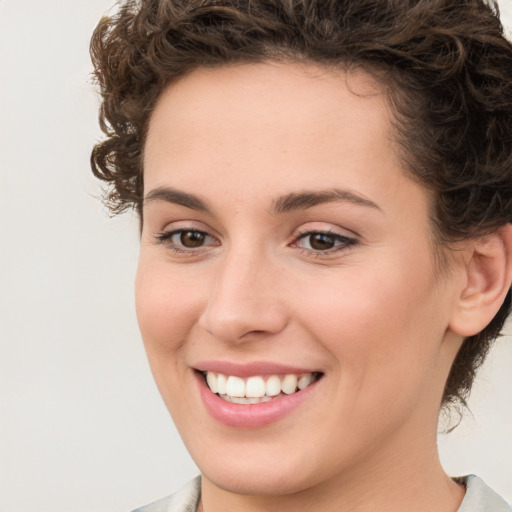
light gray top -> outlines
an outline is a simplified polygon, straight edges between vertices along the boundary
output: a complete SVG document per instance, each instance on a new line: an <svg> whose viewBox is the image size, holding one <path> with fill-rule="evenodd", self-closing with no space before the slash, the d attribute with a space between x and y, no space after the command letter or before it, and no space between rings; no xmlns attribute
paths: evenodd
<svg viewBox="0 0 512 512"><path fill-rule="evenodd" d="M135 510L132 512L196 512L199 504L200 496L201 477L199 476L190 481L182 488L177 492L169 496Z"/></svg>
<svg viewBox="0 0 512 512"><path fill-rule="evenodd" d="M512 508L479 478L473 474L455 479L460 483L464 483L466 487L466 493L458 512L512 512ZM183 488L174 494L138 509L132 512L197 512L197 508L200 500L200 475L192 480Z"/></svg>
<svg viewBox="0 0 512 512"><path fill-rule="evenodd" d="M512 512L512 507L508 504L479 478L474 475L469 475L456 480L462 482L466 485L466 493L462 503L457 512Z"/></svg>

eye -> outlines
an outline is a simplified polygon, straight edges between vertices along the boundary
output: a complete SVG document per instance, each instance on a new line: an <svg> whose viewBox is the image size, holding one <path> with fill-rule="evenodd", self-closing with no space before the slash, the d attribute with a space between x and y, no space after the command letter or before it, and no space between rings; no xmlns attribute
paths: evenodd
<svg viewBox="0 0 512 512"><path fill-rule="evenodd" d="M167 232L163 232L156 236L158 242L165 245L172 250L176 252L189 252L209 246L218 245L218 243L214 237L203 231L194 229L178 229Z"/></svg>
<svg viewBox="0 0 512 512"><path fill-rule="evenodd" d="M341 251L357 243L356 239L330 231L326 232L318 231L310 231L305 233L300 234L294 245L310 253L323 254L329 254L335 252Z"/></svg>
<svg viewBox="0 0 512 512"><path fill-rule="evenodd" d="M179 240L180 244L188 248L196 248L202 246L207 236L205 233L197 231L182 231L175 235Z"/></svg>

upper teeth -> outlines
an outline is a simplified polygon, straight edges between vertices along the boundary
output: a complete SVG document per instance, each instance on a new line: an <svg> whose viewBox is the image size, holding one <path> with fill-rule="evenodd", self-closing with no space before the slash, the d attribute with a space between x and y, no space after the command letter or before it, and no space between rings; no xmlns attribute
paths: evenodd
<svg viewBox="0 0 512 512"><path fill-rule="evenodd" d="M220 395L226 395L230 397L237 397L258 398L266 396L271 397L279 395L282 392L286 394L293 394L297 389L302 390L311 384L315 379L314 373L300 374L302 375L288 374L283 376L273 375L267 377L259 376L252 376L248 378L243 378L235 376L229 376L219 373L208 371L206 374L206 381L211 391Z"/></svg>

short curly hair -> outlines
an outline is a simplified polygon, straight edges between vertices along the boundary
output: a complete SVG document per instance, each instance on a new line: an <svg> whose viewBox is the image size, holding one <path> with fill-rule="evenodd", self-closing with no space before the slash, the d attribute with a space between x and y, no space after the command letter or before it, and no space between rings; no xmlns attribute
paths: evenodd
<svg viewBox="0 0 512 512"><path fill-rule="evenodd" d="M196 68L268 61L312 62L328 67L361 68L375 76L382 85L393 108L395 130L407 172L432 194L431 219L437 245L443 247L456 241L487 234L512 221L512 45L504 36L497 4L480 0L124 0L112 16L102 18L92 37L90 51L102 97L99 120L106 138L93 148L91 162L93 173L106 183L105 201L114 214L133 206L142 218L143 176L142 156L149 120L158 99L165 88ZM483 361L491 344L500 333L510 311L511 295L509 290L503 305L489 325L477 335L466 338L454 362L444 390L443 405L465 403L477 370Z"/></svg>

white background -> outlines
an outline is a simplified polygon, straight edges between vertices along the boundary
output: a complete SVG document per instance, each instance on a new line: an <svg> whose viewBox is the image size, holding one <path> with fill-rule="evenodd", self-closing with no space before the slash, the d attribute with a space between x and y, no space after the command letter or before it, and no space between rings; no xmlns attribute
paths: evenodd
<svg viewBox="0 0 512 512"><path fill-rule="evenodd" d="M139 336L134 311L133 282L138 246L137 221L130 214L110 220L99 201L100 189L90 172L88 162L91 146L100 136L96 121L98 102L89 80L88 40L96 23L113 2L104 0L0 0L0 315L0 512L123 512L168 494L198 472L182 445L153 384ZM477 473L510 501L512 497L512 337L503 338L479 378L470 404L473 412L453 434L440 437L442 457L450 474ZM502 0L503 19L512 26L511 0Z"/></svg>

